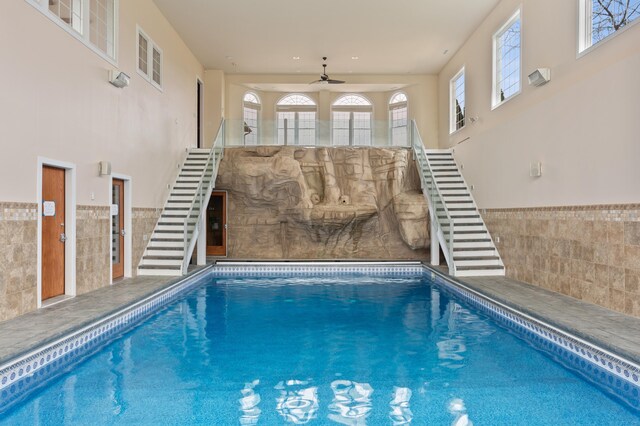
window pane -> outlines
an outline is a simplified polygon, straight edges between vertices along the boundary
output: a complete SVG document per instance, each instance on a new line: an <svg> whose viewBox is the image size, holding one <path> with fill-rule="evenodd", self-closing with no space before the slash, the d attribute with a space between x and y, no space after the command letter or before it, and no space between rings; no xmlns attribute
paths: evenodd
<svg viewBox="0 0 640 426"><path fill-rule="evenodd" d="M294 94L285 97L278 102L278 105L302 105L311 106L316 105L312 99L304 95Z"/></svg>
<svg viewBox="0 0 640 426"><path fill-rule="evenodd" d="M148 66L147 62L148 54L148 42L146 38L141 34L139 34L139 38L138 61L138 66L139 70L143 72L146 75L148 75Z"/></svg>
<svg viewBox="0 0 640 426"><path fill-rule="evenodd" d="M293 144L295 139L295 112L277 112L278 118L278 144L283 145L285 144L285 127L286 129L286 144Z"/></svg>
<svg viewBox="0 0 640 426"><path fill-rule="evenodd" d="M157 49L153 48L153 75L152 77L153 81L159 85L161 85L161 54Z"/></svg>
<svg viewBox="0 0 640 426"><path fill-rule="evenodd" d="M316 125L316 112L298 112L298 139L297 143L300 145L315 145L316 141L316 133L315 129Z"/></svg>
<svg viewBox="0 0 640 426"><path fill-rule="evenodd" d="M69 26L82 35L82 0L49 0L49 11L59 18Z"/></svg>
<svg viewBox="0 0 640 426"><path fill-rule="evenodd" d="M640 16L640 0L609 0L605 1L591 0L586 0L591 2L591 34L590 41L592 45L597 43L611 34L627 25Z"/></svg>
<svg viewBox="0 0 640 426"><path fill-rule="evenodd" d="M451 131L455 131L461 129L465 124L465 84L464 71L451 81L452 99L451 124Z"/></svg>
<svg viewBox="0 0 640 426"><path fill-rule="evenodd" d="M408 120L406 107L392 109L390 112L391 136L391 144L394 146L403 146L407 145L408 141L407 136L408 135L407 128Z"/></svg>
<svg viewBox="0 0 640 426"><path fill-rule="evenodd" d="M332 141L333 145L349 145L349 132L350 112L334 111L332 115L333 119L332 134Z"/></svg>
<svg viewBox="0 0 640 426"><path fill-rule="evenodd" d="M495 96L496 104L508 99L520 90L520 50L521 46L520 25L520 18L518 17L513 23L502 32L496 36L496 92Z"/></svg>
<svg viewBox="0 0 640 426"><path fill-rule="evenodd" d="M371 145L371 112L353 112L353 145L364 145L368 146Z"/></svg>
<svg viewBox="0 0 640 426"><path fill-rule="evenodd" d="M244 131L245 135L244 136L245 145L257 145L259 140L258 135L258 110L245 106L243 116L245 128ZM248 134L246 134L248 130L252 131Z"/></svg>
<svg viewBox="0 0 640 426"><path fill-rule="evenodd" d="M114 17L115 11L115 4L114 0L90 0L90 42L96 47L110 57L115 58L115 21Z"/></svg>

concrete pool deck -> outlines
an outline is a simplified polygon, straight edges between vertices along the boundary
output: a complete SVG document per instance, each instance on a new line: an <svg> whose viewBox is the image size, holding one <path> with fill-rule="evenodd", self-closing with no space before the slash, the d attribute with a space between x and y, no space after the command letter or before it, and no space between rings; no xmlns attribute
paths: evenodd
<svg viewBox="0 0 640 426"><path fill-rule="evenodd" d="M640 365L640 319L619 313L534 286L503 277L465 277L459 281L468 287L533 317L561 329ZM0 365L26 354L71 332L133 304L183 279L185 277L160 277L144 276L124 280L118 283L56 304L5 322L0 323ZM200 271L204 267L197 267L190 274Z"/></svg>

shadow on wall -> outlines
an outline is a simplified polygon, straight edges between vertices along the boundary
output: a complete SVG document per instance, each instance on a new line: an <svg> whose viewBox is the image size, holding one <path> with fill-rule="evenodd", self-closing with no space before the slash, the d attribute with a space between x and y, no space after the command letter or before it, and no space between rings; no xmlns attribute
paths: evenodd
<svg viewBox="0 0 640 426"><path fill-rule="evenodd" d="M228 257L238 259L401 259L422 260L428 257L429 236L427 204L421 192L417 170L409 149L357 148L301 148L287 147L228 148L225 152L216 183L216 190L225 190L229 192L228 223Z"/></svg>

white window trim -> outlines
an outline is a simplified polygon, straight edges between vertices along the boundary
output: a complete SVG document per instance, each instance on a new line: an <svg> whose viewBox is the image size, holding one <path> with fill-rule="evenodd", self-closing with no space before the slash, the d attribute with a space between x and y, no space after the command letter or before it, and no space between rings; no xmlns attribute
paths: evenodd
<svg viewBox="0 0 640 426"><path fill-rule="evenodd" d="M139 25L136 25L136 62L135 66L138 74L144 79L161 92L163 91L164 75L164 55L163 51ZM139 35L142 35L147 41L147 73L145 74L139 67ZM155 48L160 54L160 85L153 80L153 51Z"/></svg>
<svg viewBox="0 0 640 426"><path fill-rule="evenodd" d="M90 42L89 30L83 32L86 34L81 34L76 31L70 26L49 10L48 4L48 0L24 0L62 29L104 60L115 67L118 67L119 11L119 0L114 0L114 58L109 57L106 53L99 49ZM89 28L88 24L89 14L84 12L89 6L89 0L83 0L82 11L83 9L83 28Z"/></svg>
<svg viewBox="0 0 640 426"><path fill-rule="evenodd" d="M522 93L523 86L522 75L523 63L522 65L523 51L523 39L522 34L523 30L522 9L520 6L515 12L494 34L492 40L492 81L491 110L494 110ZM520 18L520 53L519 57L520 69L520 82L518 91L502 101L498 100L497 91L497 37L518 20Z"/></svg>
<svg viewBox="0 0 640 426"><path fill-rule="evenodd" d="M455 103L456 97L454 83L462 74L464 83L464 89L465 107L466 105L466 80L465 65L450 79L449 88L449 114L450 132L450 136L462 130L466 127L467 124L466 113L463 126L456 130L456 125L457 123L456 118Z"/></svg>
<svg viewBox="0 0 640 426"><path fill-rule="evenodd" d="M591 44L591 28L592 24L590 15L592 5L590 0L578 0L578 17L577 40L577 50L576 59L578 59L594 50L600 46L605 44L609 41L624 33L631 28L640 22L640 18L637 18L623 28L613 32L595 44Z"/></svg>

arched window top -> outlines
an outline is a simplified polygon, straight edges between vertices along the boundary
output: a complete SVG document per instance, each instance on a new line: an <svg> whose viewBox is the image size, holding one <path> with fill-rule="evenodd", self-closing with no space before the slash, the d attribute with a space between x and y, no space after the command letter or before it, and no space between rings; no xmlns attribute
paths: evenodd
<svg viewBox="0 0 640 426"><path fill-rule="evenodd" d="M276 105L283 106L315 106L316 104L311 98L305 95L299 94L291 94L282 98Z"/></svg>
<svg viewBox="0 0 640 426"><path fill-rule="evenodd" d="M390 105L400 103L405 103L409 100L408 99L405 93L401 92L399 92L394 94L391 98L389 102Z"/></svg>
<svg viewBox="0 0 640 426"><path fill-rule="evenodd" d="M260 104L261 103L260 100L256 94L252 92L246 92L243 99L244 102L248 102L256 104Z"/></svg>
<svg viewBox="0 0 640 426"><path fill-rule="evenodd" d="M371 102L363 96L354 94L345 95L337 99L333 104L333 106L372 106Z"/></svg>

